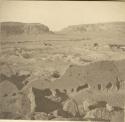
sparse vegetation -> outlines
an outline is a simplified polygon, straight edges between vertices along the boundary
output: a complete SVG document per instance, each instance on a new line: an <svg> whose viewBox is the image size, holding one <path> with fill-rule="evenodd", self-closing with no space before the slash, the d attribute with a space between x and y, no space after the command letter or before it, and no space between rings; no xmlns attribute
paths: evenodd
<svg viewBox="0 0 125 122"><path fill-rule="evenodd" d="M12 96L16 96L16 93L13 93Z"/></svg>
<svg viewBox="0 0 125 122"><path fill-rule="evenodd" d="M101 90L101 84L98 84L98 90Z"/></svg>
<svg viewBox="0 0 125 122"><path fill-rule="evenodd" d="M98 43L94 43L94 45L93 43L94 47L98 47Z"/></svg>
<svg viewBox="0 0 125 122"><path fill-rule="evenodd" d="M31 58L33 56L29 55L31 54L26 53L22 54L23 57L27 59Z"/></svg>

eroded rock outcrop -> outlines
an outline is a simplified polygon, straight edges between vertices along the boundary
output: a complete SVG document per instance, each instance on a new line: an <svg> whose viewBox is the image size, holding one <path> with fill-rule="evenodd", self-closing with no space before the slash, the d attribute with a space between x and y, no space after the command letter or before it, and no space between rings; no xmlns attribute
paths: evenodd
<svg viewBox="0 0 125 122"><path fill-rule="evenodd" d="M125 80L125 74L124 76L125 70L125 60L120 60L116 61L99 61L87 64L88 65L80 65L82 66L76 65L71 65L67 70L63 76L59 79L55 80L50 86L54 88L57 87L59 88L57 89L69 89L76 88L78 92L79 91L83 90L83 89L88 87L90 88L94 88L100 90L106 90L108 91L114 89L119 90L121 87L122 82L124 82ZM70 84L72 85L69 85Z"/></svg>

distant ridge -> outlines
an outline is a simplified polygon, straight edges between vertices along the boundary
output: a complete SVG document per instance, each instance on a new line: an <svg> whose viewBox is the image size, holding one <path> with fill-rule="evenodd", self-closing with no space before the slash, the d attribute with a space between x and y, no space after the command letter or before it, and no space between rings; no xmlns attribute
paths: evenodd
<svg viewBox="0 0 125 122"><path fill-rule="evenodd" d="M88 24L73 25L72 25L62 29L60 32L66 33L81 32L81 33L84 32L93 32L108 31L124 31L125 33L125 22L105 22L107 23L102 23Z"/></svg>

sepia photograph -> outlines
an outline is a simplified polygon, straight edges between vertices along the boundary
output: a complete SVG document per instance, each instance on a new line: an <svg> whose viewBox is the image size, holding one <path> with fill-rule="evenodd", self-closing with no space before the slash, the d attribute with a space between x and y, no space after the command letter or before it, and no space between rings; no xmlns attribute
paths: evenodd
<svg viewBox="0 0 125 122"><path fill-rule="evenodd" d="M48 1L0 1L0 120L21 120L32 121L38 120L57 121L71 121L94 122L125 122L125 2L117 1Z"/></svg>

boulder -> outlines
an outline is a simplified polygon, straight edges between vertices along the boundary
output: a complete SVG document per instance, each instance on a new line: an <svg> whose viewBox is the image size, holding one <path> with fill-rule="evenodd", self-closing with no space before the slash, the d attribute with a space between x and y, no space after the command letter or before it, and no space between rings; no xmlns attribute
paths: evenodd
<svg viewBox="0 0 125 122"><path fill-rule="evenodd" d="M93 105L93 104L96 102L90 99L86 99L86 100L82 102L83 107L84 111L89 111L89 106Z"/></svg>

